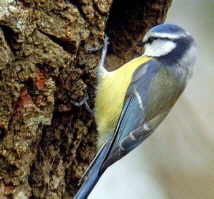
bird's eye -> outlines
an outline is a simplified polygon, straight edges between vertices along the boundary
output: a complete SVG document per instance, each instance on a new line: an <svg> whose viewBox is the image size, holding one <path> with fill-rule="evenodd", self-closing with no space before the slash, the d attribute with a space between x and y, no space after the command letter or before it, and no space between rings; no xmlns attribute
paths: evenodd
<svg viewBox="0 0 214 199"><path fill-rule="evenodd" d="M151 43L150 44L153 42L153 38L148 38L147 43Z"/></svg>

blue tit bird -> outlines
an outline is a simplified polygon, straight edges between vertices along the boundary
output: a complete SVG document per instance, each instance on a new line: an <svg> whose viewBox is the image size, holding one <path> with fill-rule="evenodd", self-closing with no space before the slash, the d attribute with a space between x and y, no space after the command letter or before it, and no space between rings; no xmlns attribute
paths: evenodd
<svg viewBox="0 0 214 199"><path fill-rule="evenodd" d="M195 41L191 35L182 28L173 24L162 24L154 27L148 31L140 43L145 47L145 51L143 55L132 60L116 70L109 72L104 67L104 60L107 49L107 43L104 48L101 59L101 63L98 69L98 83L95 107L95 115L98 133L98 140L97 145L100 150L86 172L84 176L89 173L87 178L75 197L75 199L83 199L87 198L99 179L107 168L126 155L145 140L150 135L151 135L168 114L185 88L189 80L192 76L197 54Z"/></svg>

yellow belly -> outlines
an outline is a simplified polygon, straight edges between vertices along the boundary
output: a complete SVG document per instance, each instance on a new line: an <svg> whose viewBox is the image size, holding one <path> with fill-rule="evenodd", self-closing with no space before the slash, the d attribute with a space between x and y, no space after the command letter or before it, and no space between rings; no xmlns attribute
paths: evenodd
<svg viewBox="0 0 214 199"><path fill-rule="evenodd" d="M119 118L123 106L125 95L132 78L132 76L137 67L148 61L152 59L148 57L144 57L140 56L127 63L118 69L114 71L106 73L102 79L99 79L99 82L97 91L97 95L95 103L95 114L97 126L97 129L99 133L98 142L98 149L103 144L106 139L107 133L113 132Z"/></svg>

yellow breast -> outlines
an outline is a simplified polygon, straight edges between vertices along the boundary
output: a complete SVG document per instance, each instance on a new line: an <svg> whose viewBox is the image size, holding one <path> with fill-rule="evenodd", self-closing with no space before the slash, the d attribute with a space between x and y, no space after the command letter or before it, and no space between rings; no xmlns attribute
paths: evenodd
<svg viewBox="0 0 214 199"><path fill-rule="evenodd" d="M98 147L104 143L106 139L107 133L113 132L119 118L123 106L125 95L132 78L132 76L137 67L148 61L152 59L148 57L144 57L140 56L127 63L118 69L112 72L108 72L101 78L99 80L95 104L95 114L97 126L99 134L98 141Z"/></svg>

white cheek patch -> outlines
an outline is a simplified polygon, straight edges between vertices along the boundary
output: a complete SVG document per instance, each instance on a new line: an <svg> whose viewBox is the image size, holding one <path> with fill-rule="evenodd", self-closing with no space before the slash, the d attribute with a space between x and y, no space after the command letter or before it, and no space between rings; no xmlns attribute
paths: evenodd
<svg viewBox="0 0 214 199"><path fill-rule="evenodd" d="M165 55L172 51L176 46L176 45L173 41L157 39L157 40L154 41L150 44L146 44L145 47L145 54L144 52L143 56L147 56L158 57Z"/></svg>

